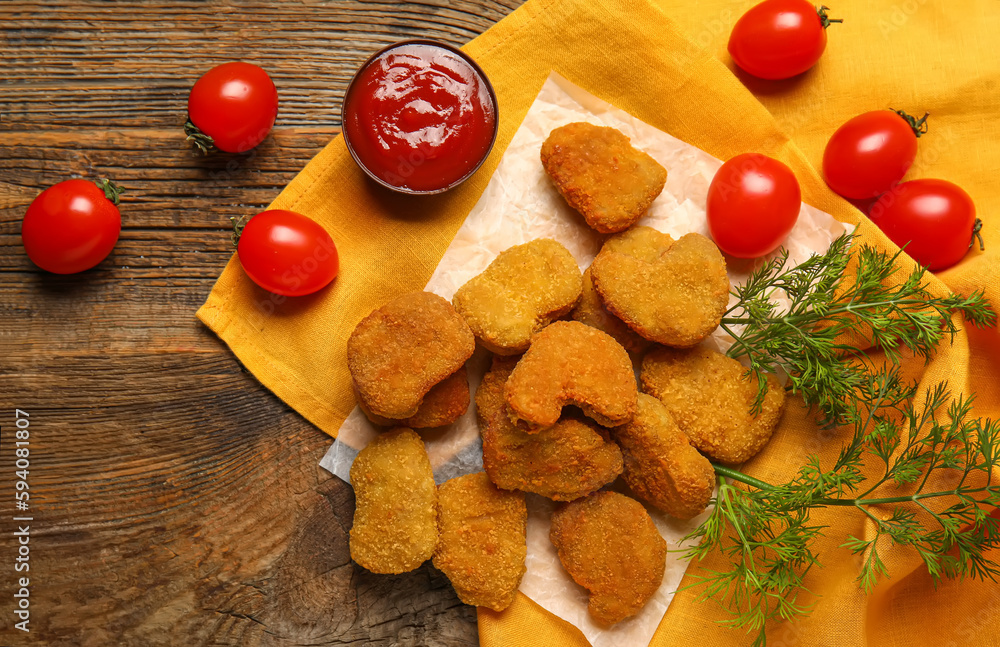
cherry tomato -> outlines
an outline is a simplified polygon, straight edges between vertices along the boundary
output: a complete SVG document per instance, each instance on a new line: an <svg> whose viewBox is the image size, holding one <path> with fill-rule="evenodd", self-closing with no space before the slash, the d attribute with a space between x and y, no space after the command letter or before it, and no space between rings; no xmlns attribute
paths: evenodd
<svg viewBox="0 0 1000 647"><path fill-rule="evenodd" d="M825 49L827 41L826 28L830 23L843 21L829 19L826 13L827 7L817 8L806 0L765 0L747 11L736 23L730 37L728 49L736 64L751 75L768 80L786 79L805 72L816 64Z"/></svg>
<svg viewBox="0 0 1000 647"><path fill-rule="evenodd" d="M841 126L830 139L825 150L823 161L823 172L828 185L838 194L851 199L860 200L877 197L890 189L902 180L916 157L918 137L926 132L926 115L919 121L904 112L880 110L862 114L851 119Z"/></svg>
<svg viewBox="0 0 1000 647"><path fill-rule="evenodd" d="M723 252L738 258L756 258L774 251L785 239L797 220L801 204L800 187L793 173L785 164L763 155L750 153L736 156L723 164L714 177L708 191L707 212L708 225L713 239Z"/></svg>
<svg viewBox="0 0 1000 647"><path fill-rule="evenodd" d="M259 286L274 293L287 296L300 296L313 293L323 288L335 278L339 270L339 256L332 238L322 226L302 214L285 210L267 210L256 215L241 229L237 227L239 259L247 275Z"/></svg>
<svg viewBox="0 0 1000 647"><path fill-rule="evenodd" d="M982 222L977 219L974 204L970 196L958 186L948 181L933 179L920 179L901 184L878 200L870 212L871 219L893 242L919 263L934 272L953 266L966 255L979 231Z"/></svg>
<svg viewBox="0 0 1000 647"><path fill-rule="evenodd" d="M23 219L21 233L23 245L29 257L37 266L52 273L63 274L77 273L93 267L107 257L117 242L121 227L121 216L117 207L120 188L105 179L99 185L81 178L59 182L45 190L31 202Z"/></svg>
<svg viewBox="0 0 1000 647"><path fill-rule="evenodd" d="M274 124L278 109L278 96L274 83L263 69L255 65L242 62L230 62L218 66L205 73L194 85L188 99L189 121L185 128L190 140L204 152L208 152L213 145L220 150L232 153L241 153L256 147L264 140Z"/></svg>

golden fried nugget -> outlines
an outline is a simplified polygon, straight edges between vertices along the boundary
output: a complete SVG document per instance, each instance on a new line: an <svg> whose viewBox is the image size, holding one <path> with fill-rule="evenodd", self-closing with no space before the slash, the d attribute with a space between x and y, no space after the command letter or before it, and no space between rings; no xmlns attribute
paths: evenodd
<svg viewBox="0 0 1000 647"><path fill-rule="evenodd" d="M657 263L660 258L675 242L670 235L648 226L637 226L608 238L602 246L601 251L623 254L647 263Z"/></svg>
<svg viewBox="0 0 1000 647"><path fill-rule="evenodd" d="M714 491L715 473L710 462L693 447L688 438L678 426L664 405L655 397L642 393L638 397L636 414L630 423L614 429L613 436L621 447L624 457L623 478L634 494L659 509L679 519L691 519L706 509Z"/></svg>
<svg viewBox="0 0 1000 647"><path fill-rule="evenodd" d="M665 571L666 544L645 508L639 502L616 492L602 491L566 505L552 515L550 539L557 550L560 562L576 583L587 589L590 594L588 609L592 617L601 624L611 625L637 614L660 586Z"/></svg>
<svg viewBox="0 0 1000 647"><path fill-rule="evenodd" d="M432 293L418 291L403 295L374 311L357 325L347 343L348 366L358 393L366 409L376 416L393 419L404 419L416 415L425 396L430 389L460 369L474 352L475 340L471 330L462 318L446 300Z"/></svg>
<svg viewBox="0 0 1000 647"><path fill-rule="evenodd" d="M651 343L633 331L620 319L608 312L593 286L589 268L583 273L583 289L580 301L571 313L572 319L588 325L609 334L630 353L641 353L648 348Z"/></svg>
<svg viewBox="0 0 1000 647"><path fill-rule="evenodd" d="M505 397L513 422L523 421L529 432L553 426L559 420L564 405L575 404L588 416L604 426L610 427L622 424L630 420L634 412L637 393L637 387L631 361L625 349L606 333L576 321L556 321L535 335L528 350L519 361L505 385Z"/></svg>
<svg viewBox="0 0 1000 647"><path fill-rule="evenodd" d="M645 213L653 201L663 190L667 174L665 169L649 155L631 146L629 138L616 129L579 122L567 124L552 131L541 147L541 160L546 172L568 204L582 215L589 226L601 233L614 233L629 228Z"/></svg>
<svg viewBox="0 0 1000 647"><path fill-rule="evenodd" d="M350 479L357 500L353 526L350 532L350 552L355 562L375 573L402 573L415 569L432 556L438 537L436 502L437 492L430 463L422 440L413 430L398 427L379 435L360 451L351 466Z"/></svg>
<svg viewBox="0 0 1000 647"><path fill-rule="evenodd" d="M579 299L582 287L580 270L573 256L562 244L550 239L537 239L502 251L482 273L471 279L458 289L453 299L456 310L462 315L484 347L497 354L508 355L522 353L528 348L532 334L570 311Z"/></svg>
<svg viewBox="0 0 1000 647"><path fill-rule="evenodd" d="M606 243L590 267L594 285L606 308L646 339L673 347L689 347L697 344L717 328L727 307L730 287L723 256L713 242L699 234L686 234L653 259L649 253L641 255L616 251Z"/></svg>
<svg viewBox="0 0 1000 647"><path fill-rule="evenodd" d="M509 419L503 388L518 359L509 357L494 357L491 369L485 375L476 394L477 416L482 437L484 469L494 484L503 489L530 492L559 501L570 501L586 495L613 481L622 471L622 454L618 446L609 439L606 431L591 422L573 417L563 417L551 428L532 434L517 428Z"/></svg>
<svg viewBox="0 0 1000 647"><path fill-rule="evenodd" d="M363 400L359 396L358 403L360 407L373 424L384 426L403 426L413 428L429 428L452 424L467 411L470 400L470 392L466 368L464 364L458 371L434 386L428 391L415 415L404 419L391 419L378 416L368 410Z"/></svg>
<svg viewBox="0 0 1000 647"><path fill-rule="evenodd" d="M700 452L712 460L729 464L739 464L756 455L770 439L783 411L785 400L785 391L774 376L767 375L769 388L760 413L754 417L750 411L758 390L757 380L745 377L745 368L740 362L710 349L697 347L685 350L660 348L650 351L642 361L641 378L643 390L663 402L681 429Z"/></svg>
<svg viewBox="0 0 1000 647"><path fill-rule="evenodd" d="M448 577L462 602L499 611L506 609L513 601L525 570L527 510L523 493L498 490L484 472L479 472L452 479L441 485L438 491L439 540L433 558L433 564Z"/></svg>

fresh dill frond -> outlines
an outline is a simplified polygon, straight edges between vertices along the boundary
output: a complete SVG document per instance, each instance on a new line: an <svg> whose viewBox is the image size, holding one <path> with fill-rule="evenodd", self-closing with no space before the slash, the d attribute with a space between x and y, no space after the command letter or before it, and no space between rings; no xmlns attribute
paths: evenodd
<svg viewBox="0 0 1000 647"><path fill-rule="evenodd" d="M705 587L699 599L720 601L733 617L724 624L757 633L753 645L764 647L767 622L809 614L810 605L801 601L806 573L820 562L811 545L824 529L809 520L813 509L831 506L851 506L871 519L877 533L871 538L851 537L841 546L862 557L858 583L867 593L889 573L880 551L893 544L917 551L935 582L942 577L997 578L1000 566L988 551L1000 546L1000 520L989 514L1000 506L1000 486L991 482L1000 457L1000 423L972 417L972 397L953 396L946 383L928 390L916 406L917 385L903 379L898 362L904 352L929 360L942 342L952 339L959 329L957 314L976 327L995 326L997 317L981 291L968 296L933 294L919 268L898 281L897 257L864 245L851 249L852 238L847 234L835 240L828 251L790 269L785 251L759 267L734 293L740 301L723 317L722 326L735 339L728 355L747 358L748 374L758 376L759 392L752 411L758 412L768 385L764 373L787 373L791 392L800 394L807 406L816 407L821 425L846 427L853 430L832 466L825 467L812 455L787 484L768 484L727 466L714 465L720 483L711 516L687 537L686 557L701 560L717 550L727 557L729 569L697 571L692 586ZM880 477L869 479L873 464L881 466ZM883 359L877 362L867 352L881 349ZM788 302L780 310L773 296Z"/></svg>
<svg viewBox="0 0 1000 647"><path fill-rule="evenodd" d="M881 375L883 394L870 403L873 415L857 414L854 440L846 445L834 467L824 472L815 455L784 485L767 484L730 467L714 465L720 483L711 516L686 538L686 557L700 560L717 550L729 558L728 570L707 570L694 575L695 586L705 586L699 599L719 601L733 617L724 624L757 633L754 645L766 645L765 623L808 614L811 607L800 602L806 573L820 561L811 544L824 528L809 521L812 509L839 505L854 508L871 518L877 534L869 539L851 537L841 546L864 558L857 581L867 594L888 572L880 552L886 548L882 539L917 551L935 583L943 577L997 580L1000 564L988 551L1000 547L1000 520L990 514L1000 508L1000 485L991 483L1000 450L1000 422L971 418L972 398L956 397L943 384L929 390L920 409L902 404L902 418L886 414L881 404L889 405L900 376ZM868 481L858 468L866 457L884 466L881 477ZM934 490L928 485L950 478L953 486ZM749 487L727 482L727 478Z"/></svg>
<svg viewBox="0 0 1000 647"><path fill-rule="evenodd" d="M924 278L924 269L917 268L901 281L897 281L899 253L892 255L863 244L851 252L852 235L846 234L834 240L825 254L816 255L796 266L787 269L788 256L786 250L751 273L747 280L732 291L739 301L723 315L722 328L735 340L727 355L748 360L748 373L758 376L758 393L752 412L758 412L768 388L764 373L787 373L791 392L800 394L807 405L819 408L821 426L850 423L851 402L873 369L867 365L866 349L881 348L890 363L898 363L903 349L929 360L944 338L952 339L959 329L953 315L960 314L975 327L995 326L997 316L980 291L969 296L955 295L939 296L932 293ZM781 311L771 297L785 296L790 304Z"/></svg>

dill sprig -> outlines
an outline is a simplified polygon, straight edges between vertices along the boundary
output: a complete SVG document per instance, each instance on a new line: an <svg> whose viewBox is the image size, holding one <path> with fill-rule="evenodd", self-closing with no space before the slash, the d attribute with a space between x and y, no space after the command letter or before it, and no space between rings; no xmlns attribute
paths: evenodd
<svg viewBox="0 0 1000 647"><path fill-rule="evenodd" d="M987 553L1000 545L1000 521L989 514L1000 505L1000 486L991 483L1000 450L1000 422L971 418L972 397L954 397L945 383L929 389L919 409L910 403L897 406L892 402L900 390L908 390L895 370L871 374L869 385L876 394L868 415L858 415L854 436L828 472L814 455L787 484L771 485L723 465L714 465L720 484L710 517L687 537L686 557L701 560L717 549L729 558L729 570L704 570L694 576L696 585L705 587L699 599L720 601L733 617L724 624L757 633L754 646L766 645L765 624L774 619L787 620L810 613L811 605L800 602L806 573L820 561L811 544L824 528L810 522L810 512L818 507L844 506L856 508L872 520L876 533L870 539L851 537L841 546L863 557L858 582L867 594L888 573L882 555L887 543L916 549L935 583L942 577L994 579L1000 574L1000 564ZM871 482L858 469L865 460L882 466L881 476ZM750 487L727 482L728 478Z"/></svg>
<svg viewBox="0 0 1000 647"><path fill-rule="evenodd" d="M957 313L976 326L995 326L996 316L982 294L935 296L924 281L924 270L919 268L895 283L897 257L864 245L850 254L851 236L842 236L826 252L787 270L787 252L760 267L735 292L740 302L726 314L722 324L735 341L729 355L748 358L748 373L759 376L758 410L768 384L762 373L787 373L791 391L801 394L806 404L817 409L821 425L843 425L854 430L833 465L825 468L814 454L786 484L768 484L727 466L714 465L720 483L711 516L687 537L686 557L701 559L718 550L728 558L728 569L699 571L692 586L705 586L700 598L718 600L733 616L724 624L756 633L755 647L766 645L766 622L809 614L812 603L803 601L804 577L820 561L811 544L825 529L809 520L813 509L830 506L851 506L870 518L876 534L869 538L852 537L841 546L863 557L858 583L868 593L888 572L881 554L891 544L908 547L918 552L935 582L942 577L996 578L1000 567L986 552L1000 545L1000 521L988 514L1000 505L1000 486L991 484L1000 451L1000 422L972 418L973 396L953 396L946 383L929 389L917 406L918 387L902 378L898 364L904 350L928 361L940 343L958 333ZM789 304L782 310L770 300L781 292ZM884 359L877 363L867 351L880 348ZM874 469L880 476L868 479Z"/></svg>
<svg viewBox="0 0 1000 647"><path fill-rule="evenodd" d="M866 348L881 348L890 362L898 363L903 349L929 360L943 339L954 337L959 327L952 314L959 313L976 327L995 326L996 316L980 290L968 296L952 294L944 296L933 295L924 279L924 268L915 268L903 281L892 281L900 271L896 263L900 253L892 255L863 244L851 255L852 235L846 234L836 239L825 254L815 255L797 266L786 268L788 257L786 250L753 272L743 284L733 290L739 302L725 313L721 326L735 340L727 355L734 357L745 356L749 363L748 372L758 377L759 392L753 410L758 413L768 386L763 373L788 374L790 391L800 393L807 405L819 408L821 426L849 423L850 403L872 369L866 365ZM790 304L783 311L771 298L784 295ZM854 256L855 271L846 272Z"/></svg>

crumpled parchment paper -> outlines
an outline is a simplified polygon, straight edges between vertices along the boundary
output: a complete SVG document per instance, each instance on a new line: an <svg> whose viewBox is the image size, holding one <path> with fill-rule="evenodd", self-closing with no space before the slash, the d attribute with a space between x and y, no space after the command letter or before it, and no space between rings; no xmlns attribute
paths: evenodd
<svg viewBox="0 0 1000 647"><path fill-rule="evenodd" d="M544 172L539 157L540 146L553 128L578 120L617 128L668 170L666 187L640 222L677 237L693 231L709 236L705 212L708 187L722 161L640 121L583 90L552 72L512 140L485 191L445 253L426 289L450 300L458 287L485 269L501 250L541 237L554 238L566 246L584 270L591 263L605 237L591 230L557 193ZM519 589L549 611L580 628L594 647L648 645L688 565L677 552L669 552L662 586L638 615L607 629L594 623L586 611L588 595L563 569L548 538L550 515L556 504L542 497L528 494L527 571ZM422 432L438 484L459 475L482 470L481 445L473 403L467 413L450 427ZM797 223L785 243L791 265L802 262L815 253L825 251L832 240L851 228L817 209L803 203ZM319 464L347 482L354 457L378 432L357 407L339 430L337 439ZM651 515L671 550L679 548L681 539L702 521L708 513L689 521L679 521L650 508ZM473 394L489 364L489 354L479 349L467 365ZM751 266L730 263L729 274L733 285L744 280ZM732 341L719 329L705 342L724 352Z"/></svg>

